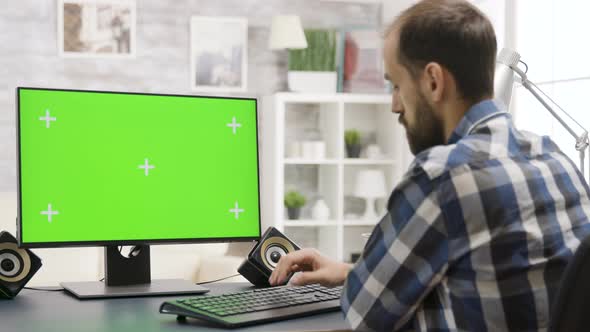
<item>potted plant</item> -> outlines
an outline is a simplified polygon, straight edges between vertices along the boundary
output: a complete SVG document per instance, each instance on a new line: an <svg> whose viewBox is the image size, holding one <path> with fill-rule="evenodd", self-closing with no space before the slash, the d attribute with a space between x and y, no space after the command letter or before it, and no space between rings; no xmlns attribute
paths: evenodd
<svg viewBox="0 0 590 332"><path fill-rule="evenodd" d="M285 194L284 199L284 204L287 209L288 218L292 220L299 219L301 208L305 205L306 201L305 197L297 191L290 191Z"/></svg>
<svg viewBox="0 0 590 332"><path fill-rule="evenodd" d="M288 79L288 84L291 91L303 92L336 93L337 85L336 60L336 32L332 30L311 30L309 29L304 31L308 43L308 47L304 49L295 49L289 50Z"/></svg>
<svg viewBox="0 0 590 332"><path fill-rule="evenodd" d="M360 142L360 134L358 130L354 129L347 129L344 136L347 154L349 158L359 158L360 154L361 147Z"/></svg>

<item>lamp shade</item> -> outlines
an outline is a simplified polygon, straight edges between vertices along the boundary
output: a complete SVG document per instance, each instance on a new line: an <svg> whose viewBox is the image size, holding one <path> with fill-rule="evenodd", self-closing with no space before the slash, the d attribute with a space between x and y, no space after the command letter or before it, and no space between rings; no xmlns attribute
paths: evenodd
<svg viewBox="0 0 590 332"><path fill-rule="evenodd" d="M358 172L356 179L354 194L355 196L365 198L376 198L383 197L387 195L385 184L385 176L382 170L365 169Z"/></svg>
<svg viewBox="0 0 590 332"><path fill-rule="evenodd" d="M307 48L307 41L299 17L295 15L280 15L272 17L271 31L269 41L269 48L273 50L284 49L302 49Z"/></svg>
<svg viewBox="0 0 590 332"><path fill-rule="evenodd" d="M521 56L516 52L507 48L503 48L498 55L496 61L496 65L494 81L494 98L502 102L508 111L510 105L515 77L514 67L518 65Z"/></svg>

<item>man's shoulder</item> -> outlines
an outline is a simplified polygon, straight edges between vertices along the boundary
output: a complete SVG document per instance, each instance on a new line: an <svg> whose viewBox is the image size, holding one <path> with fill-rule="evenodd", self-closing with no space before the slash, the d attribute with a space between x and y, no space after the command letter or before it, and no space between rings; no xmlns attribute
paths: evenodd
<svg viewBox="0 0 590 332"><path fill-rule="evenodd" d="M418 169L422 170L430 179L434 179L459 167L463 168L467 167L484 168L499 162L509 160L523 162L534 159L541 160L553 159L558 156L561 160L564 156L555 143L548 136L539 136L530 132L518 131L503 124L496 126L492 124L475 131L453 144L436 146L419 153L415 158L410 168L411 173Z"/></svg>
<svg viewBox="0 0 590 332"><path fill-rule="evenodd" d="M416 156L410 168L414 172L419 169L431 179L437 178L455 168L459 166L463 166L478 162L487 157L484 152L484 146L490 143L474 138L465 138L454 144L435 146L420 153Z"/></svg>

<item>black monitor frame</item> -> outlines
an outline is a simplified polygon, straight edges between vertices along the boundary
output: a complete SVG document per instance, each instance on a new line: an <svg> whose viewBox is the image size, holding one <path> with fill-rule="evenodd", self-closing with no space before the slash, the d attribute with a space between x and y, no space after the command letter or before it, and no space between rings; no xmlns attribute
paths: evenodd
<svg viewBox="0 0 590 332"><path fill-rule="evenodd" d="M249 242L259 240L261 235L261 221L262 217L260 187L260 147L258 127L258 102L256 98L242 97L230 97L212 96L150 93L128 92L107 91L87 90L46 88L30 87L16 87L16 134L17 154L16 158L17 164L17 238L20 247L31 248L83 247L110 246L139 245L152 244L180 244L234 242ZM157 96L183 97L192 98L226 99L247 100L254 101L255 105L256 126L257 164L258 194L258 209L259 213L258 224L258 236L250 237L196 238L162 239L109 240L100 241L80 241L58 242L23 242L22 235L22 208L21 204L22 200L21 175L21 161L20 152L21 148L20 139L20 90L31 90L54 91L77 92L99 93L110 94L125 94L134 95Z"/></svg>
<svg viewBox="0 0 590 332"><path fill-rule="evenodd" d="M141 296L202 293L208 290L183 280L151 280L150 257L149 244L172 244L179 243L184 244L234 242L250 242L260 240L262 215L260 199L260 147L258 127L258 102L256 98L168 94L108 91L26 87L16 87L16 98L17 188L17 237L20 247L29 248L89 247L104 246L105 268L105 276L104 281L62 283L62 286L79 299ZM22 235L22 205L21 168L20 103L20 90L33 90L123 94L154 96L164 96L194 98L229 99L247 100L254 101L255 109L258 194L258 236L250 237L195 238L120 240L52 242L23 242ZM128 245L136 246L132 252L136 255L128 257L122 257L119 247Z"/></svg>

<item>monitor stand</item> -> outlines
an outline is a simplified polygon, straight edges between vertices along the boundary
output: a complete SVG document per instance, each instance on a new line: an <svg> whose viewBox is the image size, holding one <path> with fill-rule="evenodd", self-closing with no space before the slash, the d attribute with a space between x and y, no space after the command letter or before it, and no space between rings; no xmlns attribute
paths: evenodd
<svg viewBox="0 0 590 332"><path fill-rule="evenodd" d="M61 286L79 299L127 297L173 295L198 294L208 292L207 288L195 284L189 281L180 279L173 279L151 280L150 263L150 251L148 245L135 246L128 258L124 257L119 251L117 246L109 246L105 247L105 276L104 281L78 282L62 282Z"/></svg>

